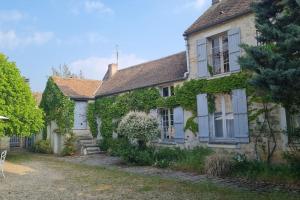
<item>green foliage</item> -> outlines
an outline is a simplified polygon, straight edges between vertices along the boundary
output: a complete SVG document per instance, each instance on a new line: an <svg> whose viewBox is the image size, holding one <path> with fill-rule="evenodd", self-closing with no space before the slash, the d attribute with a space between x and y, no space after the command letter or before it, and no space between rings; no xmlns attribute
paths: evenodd
<svg viewBox="0 0 300 200"><path fill-rule="evenodd" d="M98 129L96 118L97 118L96 114L95 103L89 103L88 105L87 114L87 118L90 129L91 132L94 137L97 137Z"/></svg>
<svg viewBox="0 0 300 200"><path fill-rule="evenodd" d="M48 124L52 121L56 121L58 128L58 133L63 134L70 133L73 127L74 123L74 108L75 104L72 100L67 97L62 93L54 82L52 78L50 77L47 82L47 84L43 94L40 106L44 111L46 115L46 123Z"/></svg>
<svg viewBox="0 0 300 200"><path fill-rule="evenodd" d="M74 134L75 133L68 133L70 134L66 134L65 137L64 147L62 151L62 155L65 156L70 156L75 154L76 150L75 144L76 138Z"/></svg>
<svg viewBox="0 0 300 200"><path fill-rule="evenodd" d="M180 150L184 152L184 157L183 157L175 162L171 167L172 168L177 170L188 171L193 172L204 173L204 171L205 161L208 156L214 153L211 149L202 147L198 147L188 150Z"/></svg>
<svg viewBox="0 0 300 200"><path fill-rule="evenodd" d="M112 131L116 131L118 124L122 117L130 111L141 111L148 112L152 109L156 108L156 103L157 99L161 98L158 89L154 88L147 89L140 89L130 92L116 96L106 97L100 98L96 100L96 111L97 115L101 118L101 123L100 130L102 137L107 138L112 138Z"/></svg>
<svg viewBox="0 0 300 200"><path fill-rule="evenodd" d="M9 118L9 121L4 123L0 122L0 139L3 135L14 135L29 136L40 131L43 126L43 114L42 110L38 108L31 92L29 85L25 82L18 69L15 63L8 61L6 55L0 54L0 114Z"/></svg>
<svg viewBox="0 0 300 200"><path fill-rule="evenodd" d="M184 130L184 131L189 130L193 132L195 135L198 131L198 124L195 122L196 116L194 116L190 117L188 120L187 118L186 124Z"/></svg>
<svg viewBox="0 0 300 200"><path fill-rule="evenodd" d="M50 143L50 141L48 140L41 140L36 143L35 144L33 147L33 152L39 153L50 154L52 153L52 149Z"/></svg>
<svg viewBox="0 0 300 200"><path fill-rule="evenodd" d="M181 87L177 87L175 91L177 104L181 106L186 110L191 111L196 116L197 108L196 96L201 93L206 93L213 98L212 94L223 93L228 93L235 89L243 88L247 88L247 84L248 74L244 73L236 73L231 75L220 78L207 80L208 79L192 80L188 81L184 83ZM213 101L208 101L211 102Z"/></svg>
<svg viewBox="0 0 300 200"><path fill-rule="evenodd" d="M183 150L179 148L174 148L162 147L158 148L152 147L147 147L142 149L137 146L130 143L124 138L119 138L117 139L106 139L101 141L100 145L100 149L104 151L106 150L110 155L117 156L121 157L125 162L136 165L151 165L159 167L164 168L168 167L173 169L189 171L203 173L204 169L205 158L209 155L213 153L211 149L199 147L189 150Z"/></svg>
<svg viewBox="0 0 300 200"><path fill-rule="evenodd" d="M280 103L290 112L292 112L299 109L300 101L300 46L300 41L299 37L300 33L300 8L299 1L292 0L276 1L267 0L265 1L257 1L253 7L256 17L256 28L259 33L257 39L260 44L259 46L242 45L246 53L239 61L242 67L246 68L253 73L250 83L256 90L260 90L265 96L270 96L273 102Z"/></svg>
<svg viewBox="0 0 300 200"><path fill-rule="evenodd" d="M243 159L241 160L235 160L234 164L232 169L231 176L240 177L246 178L252 180L258 180L263 181L276 182L299 183L300 178L299 167L299 162L297 166L284 164L271 164L271 165L266 162L253 161L251 160Z"/></svg>

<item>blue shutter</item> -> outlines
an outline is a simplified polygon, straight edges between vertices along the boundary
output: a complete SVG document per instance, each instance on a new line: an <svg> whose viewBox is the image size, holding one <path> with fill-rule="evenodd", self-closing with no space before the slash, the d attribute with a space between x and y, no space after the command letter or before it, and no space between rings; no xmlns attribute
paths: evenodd
<svg viewBox="0 0 300 200"><path fill-rule="evenodd" d="M198 123L199 133L198 138L199 136L200 141L204 142L208 142L209 138L209 120L208 109L207 94L201 94L197 95L197 105Z"/></svg>
<svg viewBox="0 0 300 200"><path fill-rule="evenodd" d="M239 46L241 42L241 39L240 28L235 28L228 31L228 41L229 57L229 61L230 71L233 72L240 71L240 66L238 62L238 59L241 54L241 50Z"/></svg>
<svg viewBox="0 0 300 200"><path fill-rule="evenodd" d="M208 77L207 58L207 40L208 39L204 38L197 41L197 51L198 73L198 77L202 78L207 77Z"/></svg>
<svg viewBox="0 0 300 200"><path fill-rule="evenodd" d="M185 137L184 130L184 111L182 107L177 107L175 108L174 109L174 120L175 136L175 141L178 142L184 142Z"/></svg>
<svg viewBox="0 0 300 200"><path fill-rule="evenodd" d="M244 89L237 89L232 91L232 99L234 118L234 135L237 140L242 143L249 143L249 136L248 119L246 90Z"/></svg>

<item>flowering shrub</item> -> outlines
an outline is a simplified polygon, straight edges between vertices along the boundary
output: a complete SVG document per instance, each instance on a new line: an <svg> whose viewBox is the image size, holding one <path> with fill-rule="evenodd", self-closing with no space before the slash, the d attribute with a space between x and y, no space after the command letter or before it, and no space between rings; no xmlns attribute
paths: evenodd
<svg viewBox="0 0 300 200"><path fill-rule="evenodd" d="M145 146L147 142L148 142L154 139L159 135L160 131L158 127L159 125L157 118L143 112L130 112L125 116L123 117L119 124L117 131L120 136L123 136L127 138L131 143L135 143L138 142L139 146Z"/></svg>

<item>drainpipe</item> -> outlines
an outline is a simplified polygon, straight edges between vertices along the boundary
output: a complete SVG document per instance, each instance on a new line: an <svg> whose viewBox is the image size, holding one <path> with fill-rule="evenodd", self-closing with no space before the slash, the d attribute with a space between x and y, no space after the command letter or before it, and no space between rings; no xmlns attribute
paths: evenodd
<svg viewBox="0 0 300 200"><path fill-rule="evenodd" d="M186 56L187 68L187 72L184 73L184 78L187 78L190 72L190 68L189 53L189 45L187 37L185 35L185 39L184 37L186 45Z"/></svg>

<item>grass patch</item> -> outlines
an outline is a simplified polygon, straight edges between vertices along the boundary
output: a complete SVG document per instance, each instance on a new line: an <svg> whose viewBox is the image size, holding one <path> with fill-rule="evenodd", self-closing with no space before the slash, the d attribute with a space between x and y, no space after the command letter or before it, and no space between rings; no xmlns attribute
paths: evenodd
<svg viewBox="0 0 300 200"><path fill-rule="evenodd" d="M232 176L246 178L250 180L255 180L273 182L278 183L300 183L300 176L299 172L300 169L297 169L293 168L286 164L272 164L270 165L264 162L250 161L243 161L243 162L235 164L233 169L232 172Z"/></svg>
<svg viewBox="0 0 300 200"><path fill-rule="evenodd" d="M181 159L177 161L173 164L172 163L171 168L178 170L185 171L189 171L194 172L203 173L205 162L206 157L212 154L214 152L210 149L201 147L198 147L191 150L185 150L184 152L185 156Z"/></svg>
<svg viewBox="0 0 300 200"><path fill-rule="evenodd" d="M14 163L19 163L29 161L33 160L32 159L32 155L31 153L23 152L8 152L7 155L6 160Z"/></svg>

